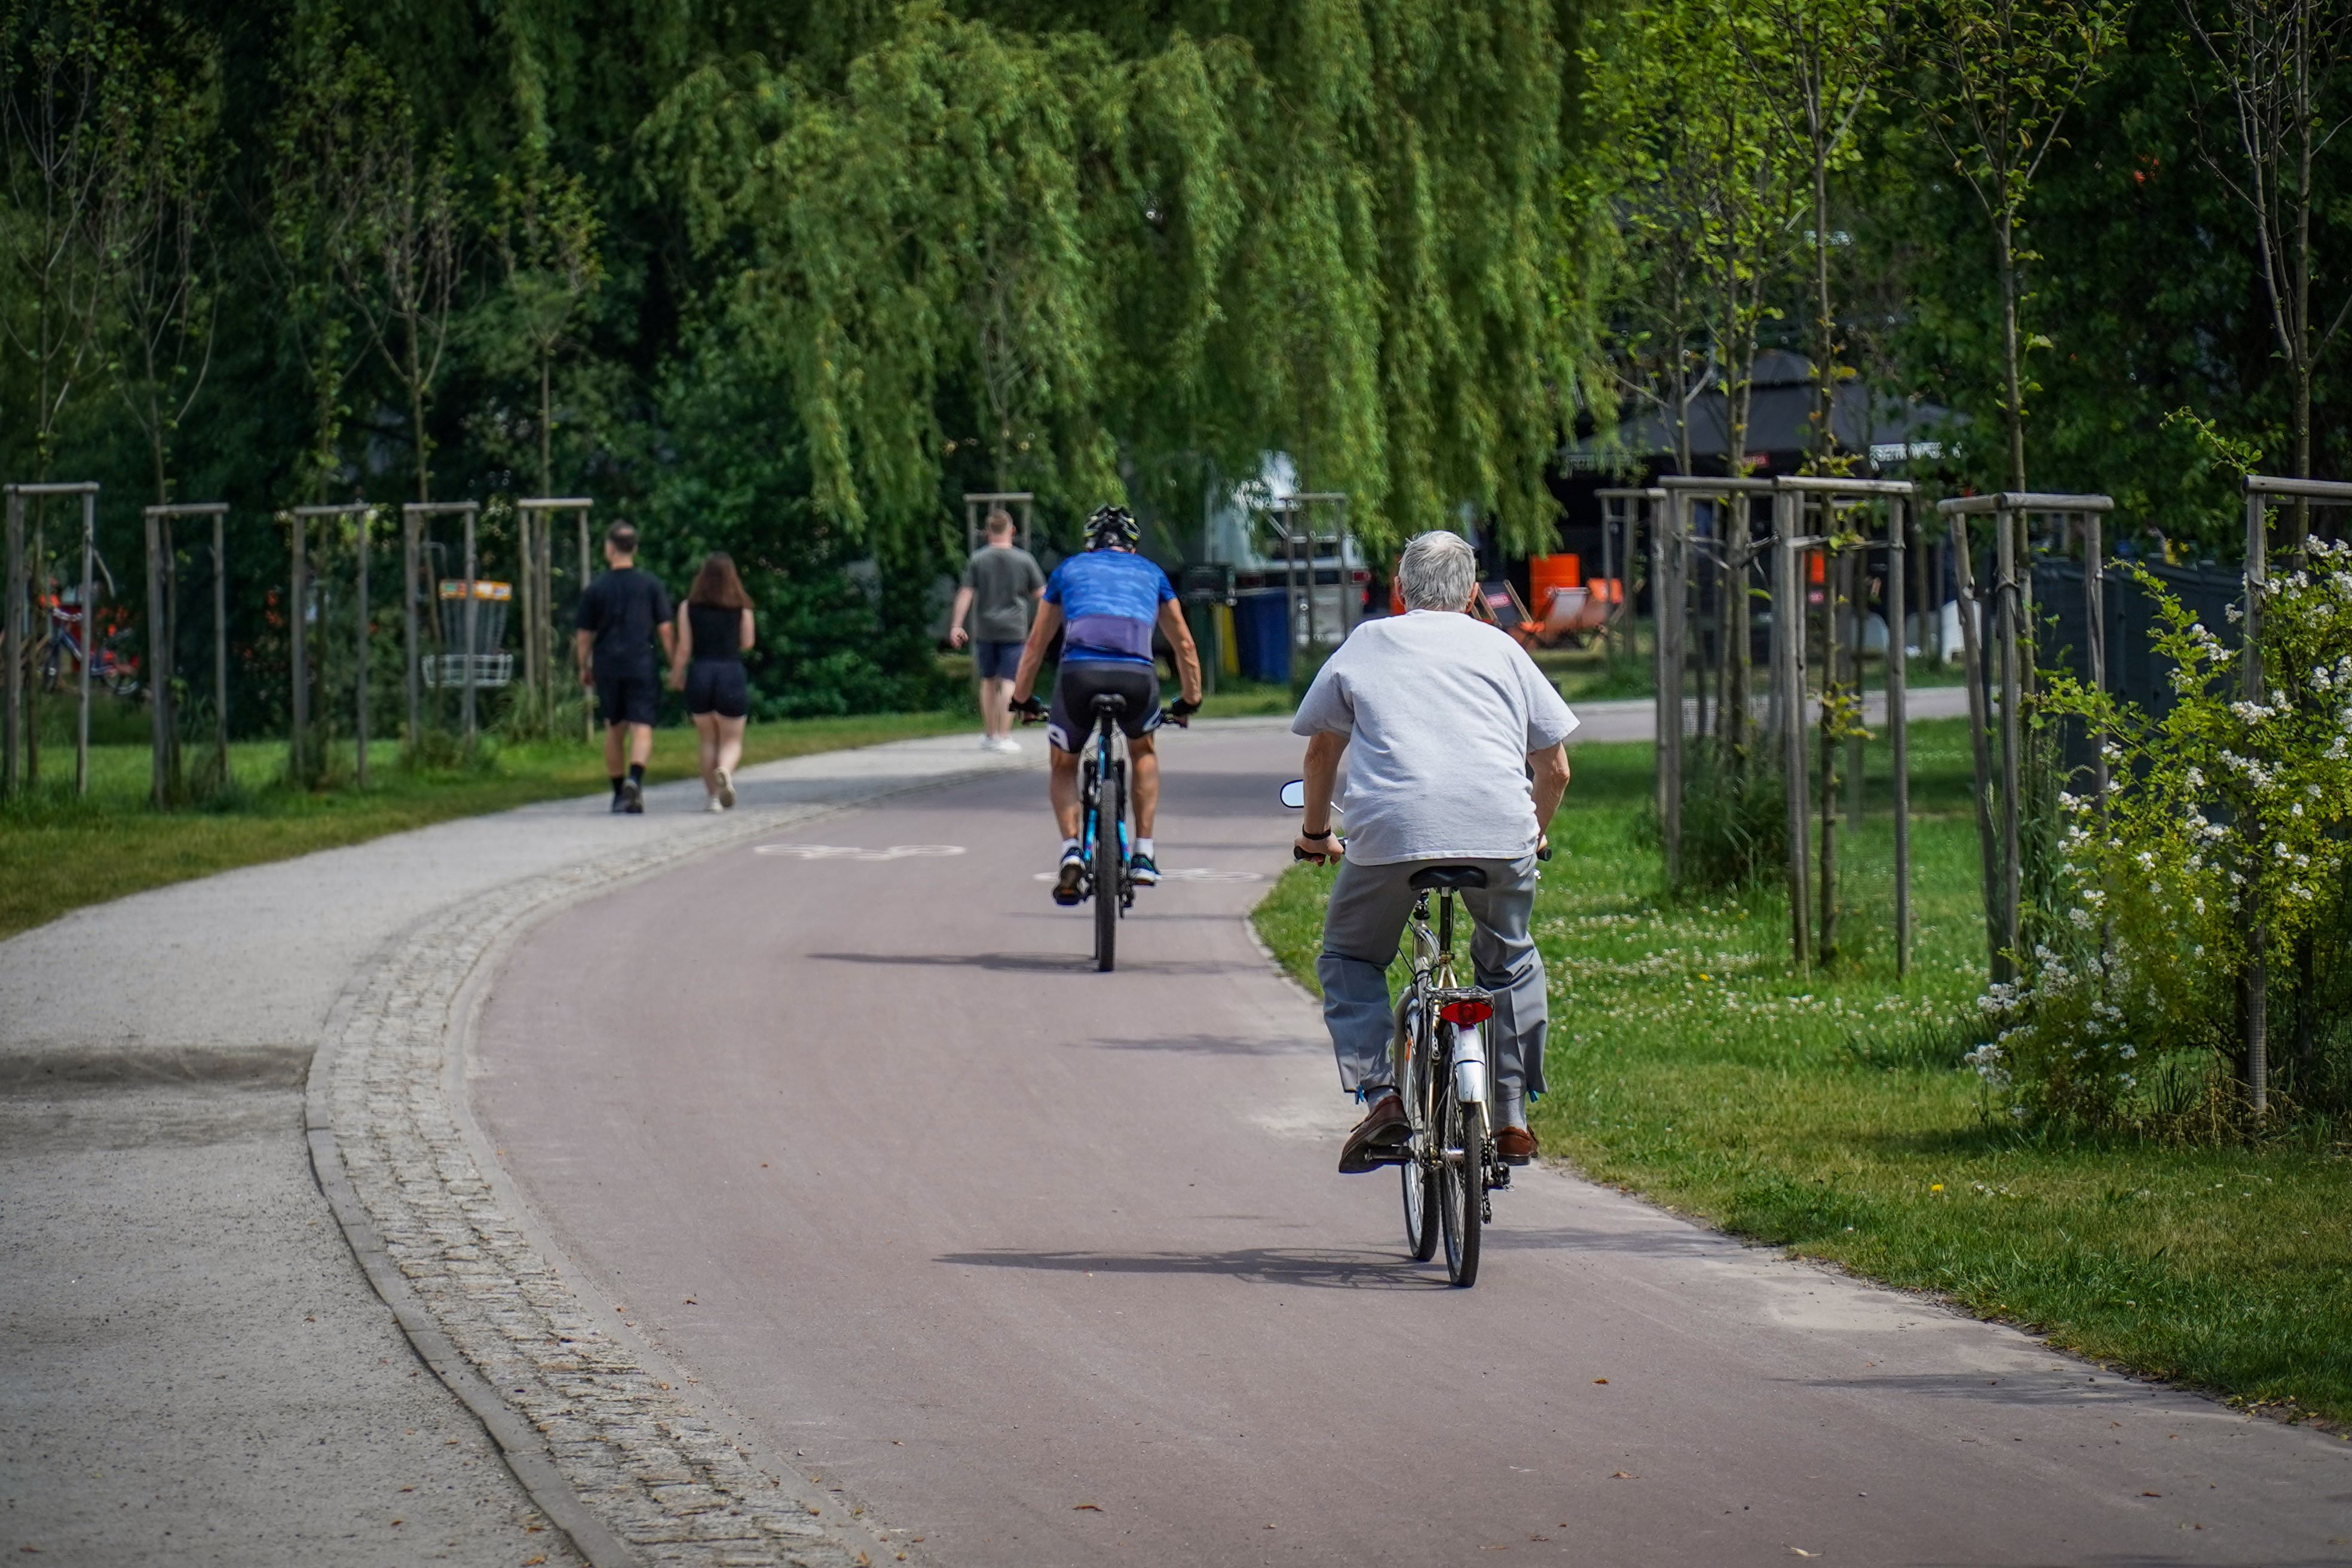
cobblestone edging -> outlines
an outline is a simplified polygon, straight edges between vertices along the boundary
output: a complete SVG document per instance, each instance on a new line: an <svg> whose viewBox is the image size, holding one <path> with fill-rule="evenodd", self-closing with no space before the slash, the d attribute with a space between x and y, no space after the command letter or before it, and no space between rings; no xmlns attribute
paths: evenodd
<svg viewBox="0 0 2352 1568"><path fill-rule="evenodd" d="M880 796L961 780L893 780L839 803L747 813L681 831L624 854L515 882L443 910L394 942L344 993L312 1065L309 1093L313 1165L362 1262L425 1361L492 1431L520 1480L595 1568L634 1563L707 1568L760 1565L845 1568L905 1558L877 1528L788 1473L764 1471L682 1393L682 1381L605 1325L613 1307L586 1300L502 1203L477 1158L451 1095L470 981L537 917L688 857L786 828Z"/></svg>

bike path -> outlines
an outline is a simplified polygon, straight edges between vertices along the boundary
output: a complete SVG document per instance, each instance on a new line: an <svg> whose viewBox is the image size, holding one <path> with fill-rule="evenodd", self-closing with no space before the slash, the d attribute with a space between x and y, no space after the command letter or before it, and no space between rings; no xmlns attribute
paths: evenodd
<svg viewBox="0 0 2352 1568"><path fill-rule="evenodd" d="M1087 910L1055 910L1041 879L1054 846L1034 774L896 800L668 871L554 916L522 941L495 981L470 1051L470 1099L507 1171L575 1268L772 1450L881 1520L914 1559L952 1564L1459 1563L1531 1560L1587 1563L2310 1563L2352 1562L2352 1445L2107 1374L2015 1332L1741 1245L1556 1170L1527 1170L1497 1202L1479 1286L1461 1293L1402 1256L1395 1177L1333 1174L1348 1121L1314 1004L1272 969L1244 921L1286 857L1295 818L1274 803L1297 743L1272 727L1171 738L1159 859L1179 878L1140 895L1114 975L1091 972Z"/></svg>

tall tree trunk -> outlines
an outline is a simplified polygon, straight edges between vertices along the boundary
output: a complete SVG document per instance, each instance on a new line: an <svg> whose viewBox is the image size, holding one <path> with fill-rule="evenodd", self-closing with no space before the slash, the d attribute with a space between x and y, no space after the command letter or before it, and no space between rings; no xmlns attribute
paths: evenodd
<svg viewBox="0 0 2352 1568"><path fill-rule="evenodd" d="M1827 149L1821 142L1820 108L1814 110L1816 148L1813 171L1814 271L1816 324L1815 336L1817 402L1814 453L1818 468L1834 455L1837 444L1833 425L1837 348L1830 286L1830 248Z"/></svg>
<svg viewBox="0 0 2352 1568"><path fill-rule="evenodd" d="M2007 430L2009 489L2021 492L2027 489L2023 425L2021 353L2018 297L2018 272L2011 221L2004 210L1998 217L1998 258L2002 321L2005 420Z"/></svg>
<svg viewBox="0 0 2352 1568"><path fill-rule="evenodd" d="M551 347L542 345L540 352L540 400L539 421L540 453L539 476L540 494L544 497L553 497L551 471Z"/></svg>

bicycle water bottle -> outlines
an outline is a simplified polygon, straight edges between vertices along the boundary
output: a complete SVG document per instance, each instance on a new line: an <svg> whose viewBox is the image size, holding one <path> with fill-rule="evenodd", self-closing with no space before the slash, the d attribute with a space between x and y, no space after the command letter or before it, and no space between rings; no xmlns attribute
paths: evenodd
<svg viewBox="0 0 2352 1568"><path fill-rule="evenodd" d="M1481 1030L1477 1025L1458 1025L1454 1052L1454 1067L1456 1100L1465 1105L1483 1103L1486 1098L1487 1065Z"/></svg>

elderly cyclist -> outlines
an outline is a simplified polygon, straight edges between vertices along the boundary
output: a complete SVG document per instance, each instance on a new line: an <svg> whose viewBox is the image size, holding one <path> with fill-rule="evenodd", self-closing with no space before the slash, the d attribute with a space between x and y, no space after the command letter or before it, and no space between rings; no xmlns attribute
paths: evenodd
<svg viewBox="0 0 2352 1568"><path fill-rule="evenodd" d="M1167 712L1181 726L1200 705L1203 685L1195 646L1164 570L1135 552L1140 531L1125 509L1106 506L1088 519L1087 552L1065 559L1051 575L1019 661L1011 692L1011 708L1030 721L1045 717L1050 751L1049 799L1063 841L1054 898L1063 906L1078 902L1087 864L1079 837L1078 757L1092 727L1093 700L1099 695L1118 695L1126 702L1118 722L1129 742L1137 837L1129 858L1129 876L1139 887L1157 884L1153 836L1160 773L1152 734L1163 719L1152 636L1156 625L1174 652L1181 695ZM1058 631L1065 640L1050 710L1032 693L1047 648Z"/></svg>
<svg viewBox="0 0 2352 1568"><path fill-rule="evenodd" d="M1497 1152L1517 1163L1538 1152L1525 1108L1542 1089L1548 1010L1544 966L1528 932L1539 847L1570 779L1563 742L1578 722L1556 690L1510 636L1466 613L1475 584L1474 551L1459 535L1430 531L1408 543L1398 573L1406 615L1360 624L1316 676L1291 728L1305 737L1306 811L1296 847L1303 858L1342 862L1328 903L1318 971L1342 1084L1369 1108L1342 1147L1340 1173L1370 1171L1410 1133L1390 1064L1392 1012L1385 976L1415 900L1411 876L1433 863L1475 865L1486 872L1486 887L1461 895L1475 927L1471 950L1476 981L1494 994L1493 1042ZM1331 833L1331 806L1344 757L1346 842Z"/></svg>

